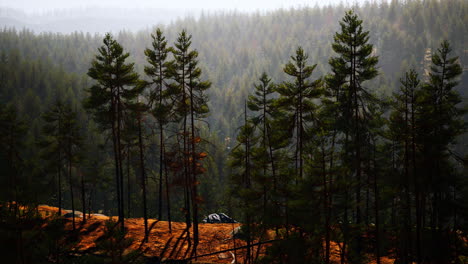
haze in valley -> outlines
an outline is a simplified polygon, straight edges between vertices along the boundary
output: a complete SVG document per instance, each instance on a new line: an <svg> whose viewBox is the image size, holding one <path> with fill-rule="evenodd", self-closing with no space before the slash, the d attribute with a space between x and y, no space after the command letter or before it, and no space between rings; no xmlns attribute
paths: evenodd
<svg viewBox="0 0 468 264"><path fill-rule="evenodd" d="M89 0L74 1L70 0L46 0L42 1L28 0L0 0L0 27L21 29L26 28L37 33L44 32L53 32L68 33L77 31L94 33L115 32L123 30L136 31L151 28L156 25L165 25L188 16L197 18L201 15L223 12L243 12L253 13L258 12L263 13L283 8L284 9L340 4L350 5L363 3L363 0L353 1L327 0L329 1L311 0L239 0L227 1L205 0L196 1L186 0L167 1L157 0L103 0L99 1Z"/></svg>

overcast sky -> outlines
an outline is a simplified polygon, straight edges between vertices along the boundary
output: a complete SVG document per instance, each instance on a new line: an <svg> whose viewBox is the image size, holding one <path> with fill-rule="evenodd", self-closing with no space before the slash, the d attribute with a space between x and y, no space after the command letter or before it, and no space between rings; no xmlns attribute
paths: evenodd
<svg viewBox="0 0 468 264"><path fill-rule="evenodd" d="M365 0L226 0L138 0L0 0L0 7L5 7L21 9L27 12L39 12L57 9L62 9L86 7L106 7L129 8L165 8L188 9L218 10L222 9L227 10L252 11L261 10L269 10L281 8L313 6L317 3L321 4L332 3L349 3L362 2Z"/></svg>

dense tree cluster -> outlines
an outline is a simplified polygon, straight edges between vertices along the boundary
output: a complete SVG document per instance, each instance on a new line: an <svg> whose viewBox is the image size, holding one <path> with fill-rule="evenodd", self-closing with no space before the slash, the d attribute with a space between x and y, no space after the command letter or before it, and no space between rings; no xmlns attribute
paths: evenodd
<svg viewBox="0 0 468 264"><path fill-rule="evenodd" d="M271 83L271 79L264 73L249 99L249 111L245 110L245 119L237 139L238 143L231 155L233 193L242 207L244 228L248 243L267 239L269 230L275 230L278 241L269 248L267 256L259 259L250 249L246 254L247 264L257 261L267 263L331 263L331 242L339 243L341 263L362 263L375 257L380 264L380 258L394 250L394 257L401 263L412 263L460 261L462 239L457 232L465 230L466 208L460 204L466 194L462 182L466 180L460 169L460 165L465 166L467 161L454 152L455 139L466 131L461 97L454 89L458 84L462 70L458 57L452 55L449 41L443 41L431 58L432 64L426 81L421 81L413 68L401 78L401 88L390 101L370 90L370 81L378 75L377 67L379 59L373 52L373 45L369 43L369 32L363 29L363 23L353 11L348 11L340 23L340 29L334 36L332 48L337 56L329 58L331 73L314 81L310 77L316 65L309 66L307 53L300 46L283 69L285 73L293 77L294 82ZM270 138L286 139L271 142Z"/></svg>
<svg viewBox="0 0 468 264"><path fill-rule="evenodd" d="M120 229L108 232L125 232L124 217L145 217L145 240L149 235L148 217L165 220L186 222L185 236L191 253L196 255L199 237L198 224L204 214L223 211L241 221L247 243L246 262L283 263L330 263L333 245L340 247L341 263L363 263L369 258L391 255L401 263L462 261L457 256L468 255L460 237L466 236L468 208L466 109L467 81L463 66L467 61L466 45L468 4L461 0L441 1L368 2L349 11L344 5L278 11L262 14L219 13L194 19L188 18L154 30L103 36L78 33L64 35L51 33L36 35L27 30L5 29L0 30L0 122L1 214L8 238L21 238L21 221L30 216L25 207L45 203L86 213L97 212L118 216ZM256 242L270 240L275 240L261 259L257 253L262 246ZM52 257L59 258L62 253L53 251Z"/></svg>

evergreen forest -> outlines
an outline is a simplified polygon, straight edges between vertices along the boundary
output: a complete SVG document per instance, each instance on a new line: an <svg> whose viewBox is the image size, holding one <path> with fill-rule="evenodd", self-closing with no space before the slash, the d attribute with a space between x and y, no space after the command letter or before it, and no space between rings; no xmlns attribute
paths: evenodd
<svg viewBox="0 0 468 264"><path fill-rule="evenodd" d="M102 34L35 32L27 28L4 27L0 29L0 253L8 263L223 263L224 253L232 254L234 263L401 263L468 264L468 0L393 0L389 1L369 1L359 5L340 4L249 13L222 11L185 18L144 30ZM206 230L215 224L202 223L211 213L223 213L235 219L231 248L206 248ZM98 227L94 215L111 216L101 227L105 231L92 248L80 249L78 241ZM158 224L171 234L183 225L183 233L164 242L157 257L149 253L155 237L162 236ZM132 219L141 219L143 233L136 246L132 246ZM59 209L52 215L41 213L38 208L44 204ZM216 261L210 262L201 258L216 253Z"/></svg>

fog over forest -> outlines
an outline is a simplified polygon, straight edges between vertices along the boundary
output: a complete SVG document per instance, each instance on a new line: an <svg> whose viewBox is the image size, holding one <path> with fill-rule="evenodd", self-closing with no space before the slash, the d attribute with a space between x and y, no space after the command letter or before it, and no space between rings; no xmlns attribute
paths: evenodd
<svg viewBox="0 0 468 264"><path fill-rule="evenodd" d="M267 1L263 0L249 1L245 0L229 1L219 1L209 0L195 1L181 0L165 2L161 1L142 0L130 1L119 0L113 1L108 0L98 1L87 0L79 1L64 1L52 0L40 1L22 0L18 1L0 0L0 27L26 28L37 33L44 32L57 32L61 33L82 32L99 33L112 32L116 33L122 30L135 31L149 29L157 25L165 25L187 17L198 18L203 15L217 14L227 12L237 12L254 14L259 13L263 14L280 9L287 9L341 4L349 6L366 2L362 0L349 1L335 0L322 1L316 0L307 1L301 0L294 0L290 1L278 0ZM376 2L387 2L387 0L372 0Z"/></svg>
<svg viewBox="0 0 468 264"><path fill-rule="evenodd" d="M143 8L186 9L221 10L236 10L243 11L272 10L282 8L312 6L317 5L321 6L333 4L334 5L342 3L349 4L364 3L366 0L327 0L323 1L315 0L258 0L251 1L247 0L219 1L213 0L202 0L198 1L182 0L169 1L155 0L136 0L132 1L120 0L103 0L99 1L87 0L76 1L72 0L45 0L41 1L27 0L10 1L8 0L0 0L0 6L21 9L30 12L35 12L47 10L92 7L116 7L129 9L130 8ZM380 2L388 0L373 0L369 2Z"/></svg>

